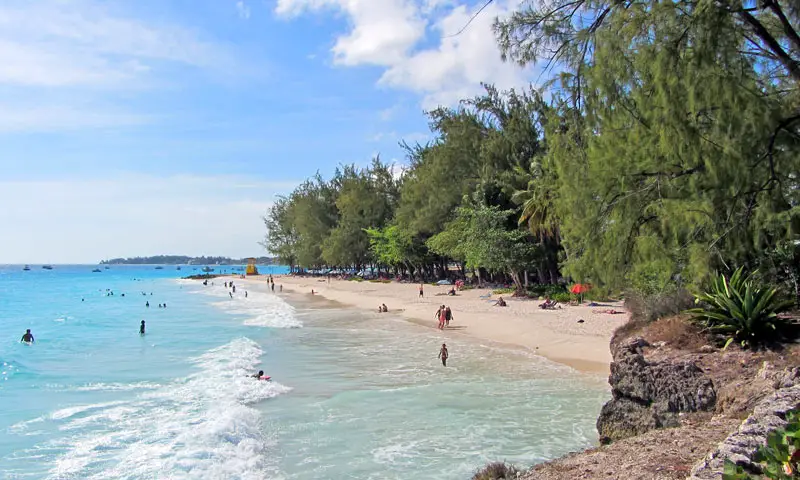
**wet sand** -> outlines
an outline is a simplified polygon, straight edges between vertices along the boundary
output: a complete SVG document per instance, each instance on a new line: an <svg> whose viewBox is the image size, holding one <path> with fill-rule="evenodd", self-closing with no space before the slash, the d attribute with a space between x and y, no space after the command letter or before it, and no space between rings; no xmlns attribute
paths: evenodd
<svg viewBox="0 0 800 480"><path fill-rule="evenodd" d="M440 304L450 305L454 317L446 333L456 335L468 335L494 342L526 348L534 353L584 372L608 373L611 360L609 342L614 330L626 322L629 315L601 313L607 309L623 310L621 303L610 303L600 307L566 305L556 310L543 310L538 307L540 301L503 297L508 307L499 307L492 305L500 295L492 294L490 289L476 289L459 292L457 296L445 295L451 286L424 286L424 295L421 299L418 294L419 284L399 283L362 282L289 276L274 276L277 294L281 284L285 294L311 295L311 289L318 296L373 313L379 319L378 306L385 303L390 312L421 326L436 328L435 312ZM267 287L265 276L255 276L235 281L261 290Z"/></svg>

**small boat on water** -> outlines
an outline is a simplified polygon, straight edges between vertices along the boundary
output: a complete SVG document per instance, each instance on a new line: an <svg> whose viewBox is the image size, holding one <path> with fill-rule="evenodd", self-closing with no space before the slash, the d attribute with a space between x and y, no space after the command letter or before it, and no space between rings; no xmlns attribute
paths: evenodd
<svg viewBox="0 0 800 480"><path fill-rule="evenodd" d="M181 267L179 266L175 268L177 269L176 270L180 271L181 269Z"/></svg>
<svg viewBox="0 0 800 480"><path fill-rule="evenodd" d="M212 272L215 270L212 268L208 267L204 267L202 270L202 271L208 273L208 272Z"/></svg>
<svg viewBox="0 0 800 480"><path fill-rule="evenodd" d="M42 269L48 270L52 270L53 268L52 266L48 265L44 265L43 264Z"/></svg>
<svg viewBox="0 0 800 480"><path fill-rule="evenodd" d="M23 271L29 271L31 270L29 266L27 265L25 265L23 269Z"/></svg>
<svg viewBox="0 0 800 480"><path fill-rule="evenodd" d="M156 266L155 269L157 270L161 270L164 268L161 266Z"/></svg>
<svg viewBox="0 0 800 480"><path fill-rule="evenodd" d="M111 268L107 266L103 267L107 270Z"/></svg>
<svg viewBox="0 0 800 480"><path fill-rule="evenodd" d="M99 273L103 272L101 270L96 268L97 269L93 269L92 272L95 273Z"/></svg>

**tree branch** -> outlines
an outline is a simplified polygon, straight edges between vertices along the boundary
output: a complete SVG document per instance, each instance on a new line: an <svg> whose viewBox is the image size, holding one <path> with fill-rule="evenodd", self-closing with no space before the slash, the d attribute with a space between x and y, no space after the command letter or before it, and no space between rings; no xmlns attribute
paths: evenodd
<svg viewBox="0 0 800 480"><path fill-rule="evenodd" d="M742 11L737 13L747 25L751 27L753 31L769 48L778 58L796 82L800 82L800 64L789 55L775 38L771 34L761 22L748 12Z"/></svg>

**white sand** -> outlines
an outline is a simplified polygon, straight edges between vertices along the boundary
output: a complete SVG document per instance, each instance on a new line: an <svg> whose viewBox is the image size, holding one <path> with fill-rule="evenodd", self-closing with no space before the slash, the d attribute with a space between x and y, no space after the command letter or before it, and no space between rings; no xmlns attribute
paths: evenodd
<svg viewBox="0 0 800 480"><path fill-rule="evenodd" d="M398 314L415 323L435 328L438 322L434 317L438 306L444 304L450 306L454 316L447 333L464 334L491 341L520 346L554 361L565 364L582 371L607 373L611 360L609 342L614 330L626 322L629 315L598 313L608 309L623 310L622 304L615 303L608 307L564 306L557 310L542 310L538 306L542 301L517 299L503 295L508 307L492 306L498 295L493 294L488 298L479 298L490 293L490 289L476 289L459 292L456 297L444 295L451 287L424 285L424 298L418 298L419 284L364 282L333 280L329 281L311 277L287 276L275 276L276 292L282 283L284 291L310 295L312 288L316 295L374 313L378 317L378 305L386 304L390 314ZM257 284L263 289L265 281L264 275L236 281Z"/></svg>

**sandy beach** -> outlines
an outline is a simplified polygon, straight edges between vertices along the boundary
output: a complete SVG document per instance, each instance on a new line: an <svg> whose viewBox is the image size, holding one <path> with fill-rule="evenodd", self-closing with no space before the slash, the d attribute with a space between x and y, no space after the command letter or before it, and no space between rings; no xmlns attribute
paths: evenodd
<svg viewBox="0 0 800 480"><path fill-rule="evenodd" d="M508 307L493 306L499 295L491 294L491 289L475 289L458 292L457 296L445 295L451 287L424 285L424 298L418 296L419 284L399 283L360 282L331 279L329 284L328 280L310 277L275 276L276 291L281 284L284 292L311 295L311 290L321 297L370 312L379 320L383 314L377 313L378 305L386 304L390 314L399 315L410 321L426 327L436 328L437 322L434 317L438 306L444 304L450 306L453 312L453 319L445 333L455 335L467 335L486 340L525 348L537 354L581 371L595 373L608 373L611 360L609 342L614 330L626 322L628 315L600 313L607 309L624 310L620 303L610 303L600 307L580 306L565 306L556 310L543 310L538 307L540 301L517 299L503 295ZM237 283L258 284L261 290L265 282L264 275L238 279Z"/></svg>

